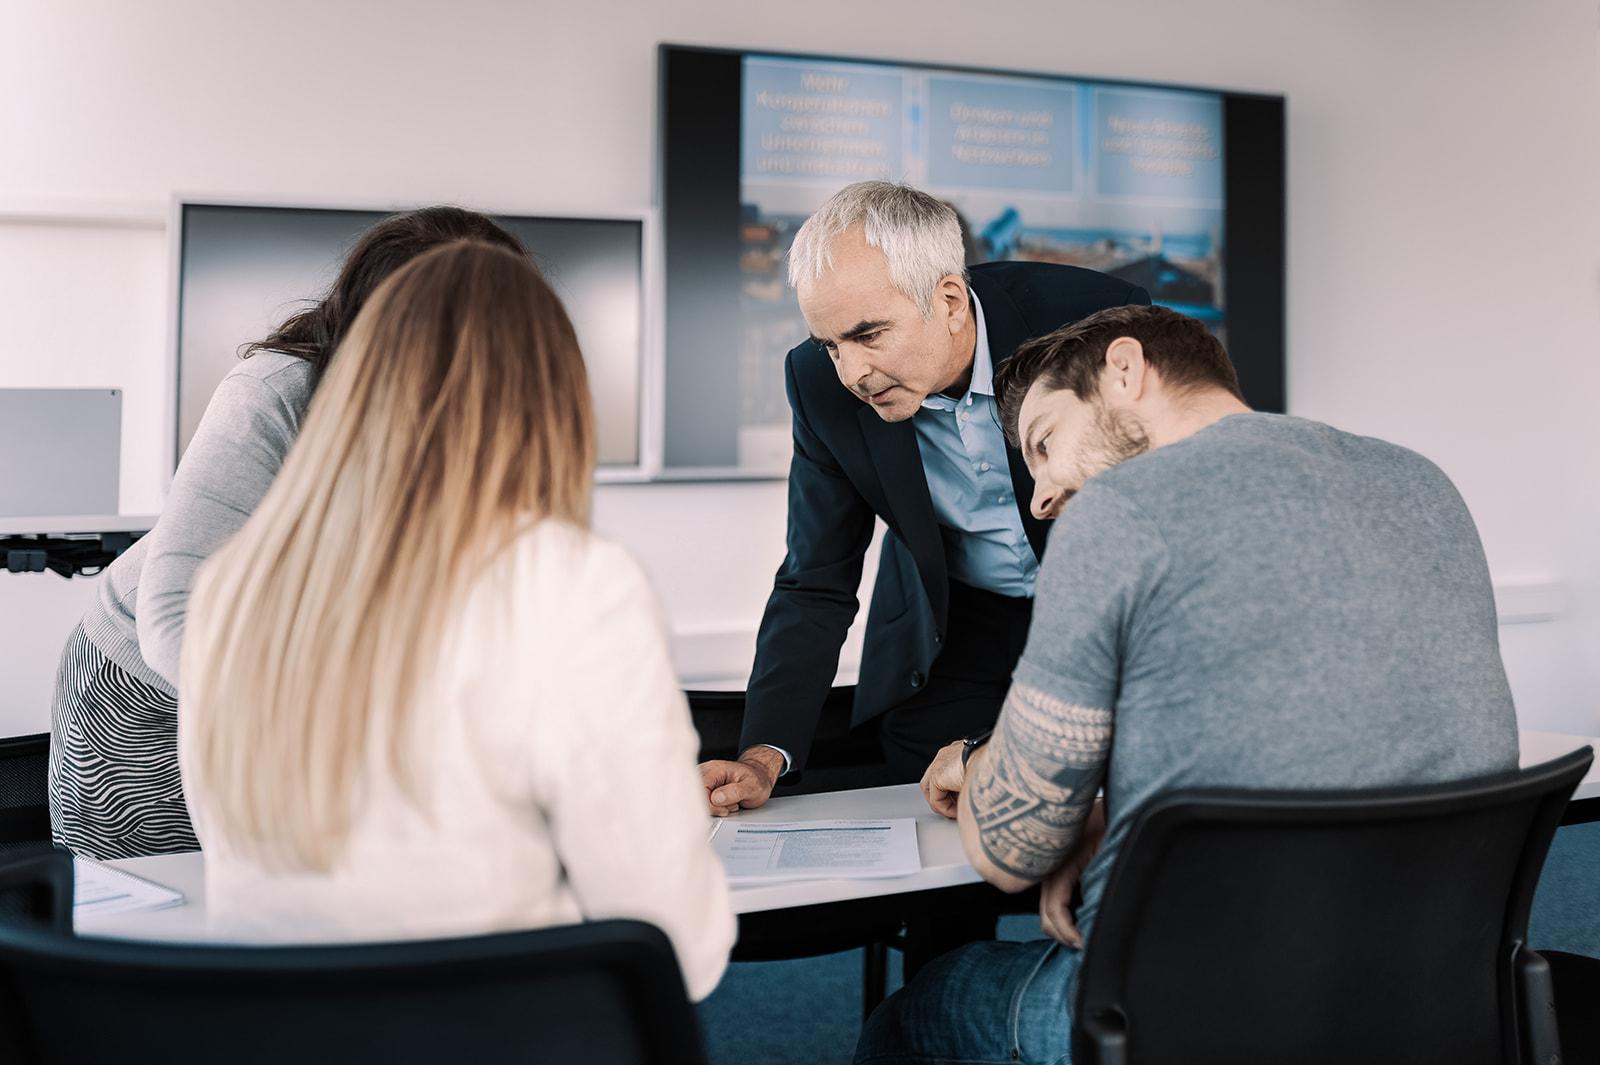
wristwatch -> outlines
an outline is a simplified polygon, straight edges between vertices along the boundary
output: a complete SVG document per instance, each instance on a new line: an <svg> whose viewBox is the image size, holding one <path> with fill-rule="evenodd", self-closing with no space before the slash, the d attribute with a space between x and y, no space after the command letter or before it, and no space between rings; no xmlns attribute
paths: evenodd
<svg viewBox="0 0 1600 1065"><path fill-rule="evenodd" d="M967 765L973 752L978 748L988 742L992 735L993 729L989 728L972 734L962 740L961 762L964 770Z"/></svg>

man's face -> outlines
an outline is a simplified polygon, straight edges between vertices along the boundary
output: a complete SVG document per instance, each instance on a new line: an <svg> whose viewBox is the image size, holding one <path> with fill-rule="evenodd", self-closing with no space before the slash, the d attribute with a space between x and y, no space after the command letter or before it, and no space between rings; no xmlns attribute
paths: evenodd
<svg viewBox="0 0 1600 1065"><path fill-rule="evenodd" d="M925 320L914 302L892 286L884 253L867 245L860 225L837 237L831 249L833 268L816 280L797 287L799 305L813 338L830 354L841 383L889 423L913 417L926 397L950 386L967 368L973 352L959 350L958 340L968 319L966 290L958 277L944 279L930 319Z"/></svg>
<svg viewBox="0 0 1600 1065"><path fill-rule="evenodd" d="M1052 389L1042 379L1035 381L1023 399L1018 421L1024 459L1036 483L1031 509L1040 520L1057 518L1063 507L1091 476L1150 449L1147 428L1129 407L1116 406L1101 393L1088 402L1081 400L1069 389Z"/></svg>

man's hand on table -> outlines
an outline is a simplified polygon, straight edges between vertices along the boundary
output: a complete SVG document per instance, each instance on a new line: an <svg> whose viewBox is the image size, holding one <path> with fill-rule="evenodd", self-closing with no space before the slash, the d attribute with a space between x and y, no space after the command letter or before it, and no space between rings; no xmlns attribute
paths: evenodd
<svg viewBox="0 0 1600 1065"><path fill-rule="evenodd" d="M1078 930L1071 908L1072 895L1084 870L1100 848L1106 832L1106 823L1103 799L1096 799L1086 819L1078 844L1065 863L1049 874L1040 884L1040 914L1042 931L1059 942L1074 949L1082 949L1082 933Z"/></svg>
<svg viewBox="0 0 1600 1065"><path fill-rule="evenodd" d="M952 820L957 817L957 801L963 787L965 778L965 767L962 759L963 741L957 740L940 749L922 778L921 787L926 800L934 811Z"/></svg>
<svg viewBox="0 0 1600 1065"><path fill-rule="evenodd" d="M710 810L714 816L726 816L741 808L750 809L762 806L770 797L778 777L783 772L783 756L772 747L756 746L743 752L738 761L714 760L701 763L700 768Z"/></svg>

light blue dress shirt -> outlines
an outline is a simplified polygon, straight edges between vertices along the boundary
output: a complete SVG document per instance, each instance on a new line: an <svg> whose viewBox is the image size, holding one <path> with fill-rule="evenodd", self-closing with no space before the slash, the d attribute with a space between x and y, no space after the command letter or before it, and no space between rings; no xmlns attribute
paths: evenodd
<svg viewBox="0 0 1600 1065"><path fill-rule="evenodd" d="M1038 566L1018 511L993 388L993 364L980 301L970 290L977 334L972 377L966 395L957 400L939 393L927 398L913 419L937 523L954 535L945 535L948 576L962 583L1012 597L1032 597ZM783 757L782 773L788 773L793 761L785 749L764 743Z"/></svg>
<svg viewBox="0 0 1600 1065"><path fill-rule="evenodd" d="M1038 564L1020 518L993 388L993 364L980 300L971 294L977 335L971 381L966 395L956 400L940 393L929 396L913 418L937 522L945 528L948 576L963 583L1011 597L1032 597Z"/></svg>

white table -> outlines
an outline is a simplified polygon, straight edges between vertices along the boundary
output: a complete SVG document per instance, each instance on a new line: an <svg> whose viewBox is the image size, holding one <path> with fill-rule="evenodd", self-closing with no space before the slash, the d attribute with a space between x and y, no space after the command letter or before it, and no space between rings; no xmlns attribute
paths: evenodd
<svg viewBox="0 0 1600 1065"><path fill-rule="evenodd" d="M869 819L912 817L916 818L922 871L907 877L868 880L809 880L743 886L732 890L735 913L746 914L957 886L977 882L980 878L963 856L956 825L929 810L917 785L903 785L774 799L761 808L732 815L739 820L761 822L846 818ZM205 941L206 933L203 859L199 851L181 854L122 860L109 864L184 893L186 904L165 910L106 915L78 922L81 934L166 941ZM1522 766L1530 766L1547 761L1589 743L1600 750L1600 738L1524 730L1520 735ZM1573 795L1573 803L1600 800L1600 766L1597 762Z"/></svg>
<svg viewBox="0 0 1600 1065"><path fill-rule="evenodd" d="M1570 802L1575 805L1581 803L1588 807L1600 807L1600 753L1600 737L1524 730L1519 733L1521 765L1525 768L1552 760L1585 745L1595 748L1596 760L1573 793ZM1594 820L1594 817L1569 817L1565 823L1577 820Z"/></svg>
<svg viewBox="0 0 1600 1065"><path fill-rule="evenodd" d="M775 798L759 809L731 814L730 821L763 822L802 820L916 818L922 870L912 876L869 880L813 880L758 884L733 888L732 895L735 913L744 914L976 883L980 879L963 854L955 823L931 812L915 783L842 792ZM205 919L204 864L200 851L122 860L107 864L181 892L187 900L184 905L163 910L106 915L77 922L80 934L171 941L202 941L208 938Z"/></svg>

